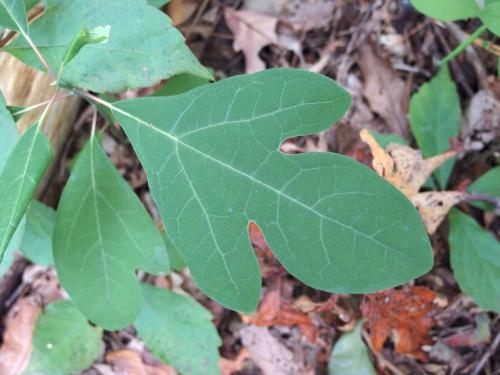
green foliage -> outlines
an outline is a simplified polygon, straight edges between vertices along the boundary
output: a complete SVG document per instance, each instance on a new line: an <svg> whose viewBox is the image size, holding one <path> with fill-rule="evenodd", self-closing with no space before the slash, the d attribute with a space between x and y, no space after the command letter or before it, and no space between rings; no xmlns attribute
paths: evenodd
<svg viewBox="0 0 500 375"><path fill-rule="evenodd" d="M482 194L496 196L500 196L500 166L491 169L486 173L480 177L473 183L468 187L469 192L476 194ZM487 209L492 208L490 204L483 202L476 202L475 205L483 209Z"/></svg>
<svg viewBox="0 0 500 375"><path fill-rule="evenodd" d="M59 204L54 234L54 259L58 275L62 285L67 291L78 308L93 322L109 330L120 329L133 322L139 311L142 299L139 285L134 272L137 267L154 274L168 271L169 267L164 243L154 223L145 210L137 197L115 168L102 149L94 136L79 155L73 169L71 177L65 188Z"/></svg>
<svg viewBox="0 0 500 375"><path fill-rule="evenodd" d="M383 134L373 130L370 130L370 132L379 144L381 147L386 148L390 143L394 143L404 145L408 145L408 141L405 139L395 134Z"/></svg>
<svg viewBox="0 0 500 375"><path fill-rule="evenodd" d="M122 0L60 0L30 25L30 34L35 44L43 46L41 50L51 67L56 71L60 68L66 52L75 35L83 29L91 29L97 26L111 26L109 41L104 44L86 44L65 68L61 78L67 85L81 87L98 92L119 92L131 88L150 86L162 80L181 73L189 73L199 77L211 78L211 74L199 63L185 44L182 35L171 25L171 21L165 14L141 0L127 0L126 6ZM26 63L40 69L43 67L24 39L18 37L4 49ZM118 18L116 9L120 10Z"/></svg>
<svg viewBox="0 0 500 375"><path fill-rule="evenodd" d="M496 34L498 36L500 36L500 0L486 0L485 6L482 10L480 16L483 23L487 26L489 30Z"/></svg>
<svg viewBox="0 0 500 375"><path fill-rule="evenodd" d="M449 236L451 265L453 270L454 276L462 290L472 298L482 309L500 312L500 244L491 233L480 227L475 220L457 210L453 210L450 216L450 221L451 227Z"/></svg>
<svg viewBox="0 0 500 375"><path fill-rule="evenodd" d="M217 332L212 323L212 316L206 309L189 296L179 295L169 290L154 287L146 284L141 284L144 297L144 303L140 313L134 325L139 335L145 342L150 351L165 363L170 364L184 374L219 374L219 369L218 365L219 357L218 347L222 344Z"/></svg>
<svg viewBox="0 0 500 375"><path fill-rule="evenodd" d="M312 287L338 293L364 293L401 284L428 271L432 264L432 252L420 218L412 204L394 187L380 178L370 169L344 156L328 153L285 155L277 149L286 138L323 131L342 116L350 105L350 95L333 81L325 77L304 71L287 69L273 69L264 72L232 78L198 88L179 96L130 100L117 102L114 113L129 137L147 173L151 189L170 237L187 262L194 278L200 288L211 297L232 309L248 312L254 310L259 297L261 280L258 264L251 248L247 231L248 222L253 221L260 226L274 254L290 273Z"/></svg>
<svg viewBox="0 0 500 375"><path fill-rule="evenodd" d="M2 93L0 91L0 174L4 167L7 160L15 146L20 137L19 133L16 127L15 123L9 110L6 105L5 100Z"/></svg>
<svg viewBox="0 0 500 375"><path fill-rule="evenodd" d="M30 202L38 184L51 160L52 156L52 151L48 140L40 131L38 126L33 126L26 131L16 144L6 161L0 177L0 217L0 263L6 249Z"/></svg>
<svg viewBox="0 0 500 375"><path fill-rule="evenodd" d="M154 96L168 96L181 94L200 86L204 85L210 82L210 80L206 78L202 78L188 74L181 74L168 80L168 82L160 89L154 93Z"/></svg>
<svg viewBox="0 0 500 375"><path fill-rule="evenodd" d="M410 126L419 147L425 157L431 157L447 151L450 149L449 139L458 136L460 131L462 118L459 98L456 86L451 79L447 66L443 66L437 75L429 82L421 86L418 92L412 96L410 103L410 109L409 116ZM446 187L448 179L454 164L454 159L447 162L434 173L442 188Z"/></svg>
<svg viewBox="0 0 500 375"><path fill-rule="evenodd" d="M148 0L148 3L153 6L158 8L162 7L168 3L169 3L170 0Z"/></svg>
<svg viewBox="0 0 500 375"><path fill-rule="evenodd" d="M52 239L56 216L56 212L39 201L33 200L30 205L26 213L26 228L23 240L20 249L24 256L33 263L48 266L53 266L52 245Z"/></svg>
<svg viewBox="0 0 500 375"><path fill-rule="evenodd" d="M418 11L430 17L442 20L449 21L478 17L480 12L480 8L476 0L411 0L412 3Z"/></svg>
<svg viewBox="0 0 500 375"><path fill-rule="evenodd" d="M94 44L105 43L109 40L110 26L98 26L92 29L88 29L84 28L79 31L70 43L66 52L63 56L61 67L62 67L69 63L80 51L85 45Z"/></svg>
<svg viewBox="0 0 500 375"><path fill-rule="evenodd" d="M20 31L26 31L28 26L28 22L26 12L26 8L24 2L19 0L0 0L0 26L11 30Z"/></svg>
<svg viewBox="0 0 500 375"><path fill-rule="evenodd" d="M59 375L65 375L77 373L90 366L99 354L101 346L102 329L90 325L78 309L69 301L62 301L47 305L42 315L38 317L34 334L33 348L28 367L22 375L38 375L42 374Z"/></svg>
<svg viewBox="0 0 500 375"><path fill-rule="evenodd" d="M170 264L172 270L179 271L187 267L187 263L186 262L182 256L177 250L174 245L172 241L169 237L167 233L165 232L162 236L164 240L166 247Z"/></svg>
<svg viewBox="0 0 500 375"><path fill-rule="evenodd" d="M5 252L3 260L0 263L0 277L4 275L8 270L14 261L16 252L19 248L23 239L24 233L25 235L26 220L23 218L17 228Z"/></svg>
<svg viewBox="0 0 500 375"><path fill-rule="evenodd" d="M339 340L335 343L328 366L329 371L329 375L376 375L376 372L370 360L366 346L362 339L361 332L363 323L361 320L352 331L343 334Z"/></svg>

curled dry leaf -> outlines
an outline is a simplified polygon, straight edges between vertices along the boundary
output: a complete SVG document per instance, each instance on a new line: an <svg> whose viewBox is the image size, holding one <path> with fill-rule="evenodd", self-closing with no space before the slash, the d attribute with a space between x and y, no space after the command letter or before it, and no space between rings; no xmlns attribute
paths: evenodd
<svg viewBox="0 0 500 375"><path fill-rule="evenodd" d="M235 51L242 51L245 57L246 65L246 73L254 73L265 69L265 65L259 56L259 52L264 46L278 42L278 38L276 32L277 18L265 15L258 14L247 10L236 11L228 6L225 10L225 19L228 26L234 34L234 40L233 47Z"/></svg>
<svg viewBox="0 0 500 375"><path fill-rule="evenodd" d="M419 193L420 189L436 169L449 159L456 155L456 151L450 151L425 160L420 152L405 145L391 143L385 150L367 129L363 129L360 133L361 139L368 144L373 156L372 166L377 173L404 193L419 210L428 233L433 234L452 207L465 199L469 195L465 193L452 191Z"/></svg>
<svg viewBox="0 0 500 375"><path fill-rule="evenodd" d="M424 361L427 361L427 354L421 350L422 345L431 344L429 332L434 324L434 320L431 315L434 309L433 302L436 296L434 292L424 287L414 287L400 290L391 289L377 293L366 295L361 307L363 315L368 321L372 346L375 351L380 351L388 337L392 338L397 352L411 355Z"/></svg>
<svg viewBox="0 0 500 375"><path fill-rule="evenodd" d="M299 311L294 309L287 303L281 300L279 290L272 290L266 294L259 306L258 311L251 315L247 316L243 316L243 320L247 323L251 323L257 326L267 327L275 325L292 326L298 326L303 335L311 342L316 342L317 333L316 328L309 316Z"/></svg>
<svg viewBox="0 0 500 375"><path fill-rule="evenodd" d="M466 193L452 191L438 192L426 192L417 194L411 197L411 201L416 207L421 215L428 233L432 235L437 229L440 224L453 206L463 201L469 195Z"/></svg>

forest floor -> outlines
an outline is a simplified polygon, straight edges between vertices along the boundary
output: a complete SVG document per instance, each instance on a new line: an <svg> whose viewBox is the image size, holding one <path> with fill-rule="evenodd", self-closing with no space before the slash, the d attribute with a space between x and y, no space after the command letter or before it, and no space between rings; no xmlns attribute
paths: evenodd
<svg viewBox="0 0 500 375"><path fill-rule="evenodd" d="M191 0L173 0L165 9L185 36L189 45L203 64L212 68L217 79L271 67L295 67L317 72L333 78L353 94L353 105L349 112L337 125L318 135L289 139L282 146L282 152L293 153L316 151L341 153L371 166L372 154L358 134L365 128L405 138L413 148L417 148L408 124L410 96L437 73L439 60L445 56L478 26L476 21L448 23L430 20L415 11L408 0L391 1L335 0ZM435 259L432 272L402 287L372 295L334 295L309 288L289 274L273 256L258 228L250 225L251 240L260 263L263 276L263 290L259 309L253 315L244 315L225 309L202 294L195 286L187 271L177 272L165 277L144 276L154 284L188 292L211 311L222 340L221 367L224 374L327 374L332 348L344 332L351 331L361 318L376 319L389 334L381 343L374 342L374 332L365 323L362 333L374 366L379 374L500 374L500 317L496 314L485 312L458 288L450 266L448 236L449 226L446 219L431 237ZM464 116L461 136L449 145L460 150L448 187L462 192L469 183L500 162L500 84L495 56L478 47L471 47L450 63L450 70L458 89ZM1 308L4 332L22 336L27 323L16 319L19 296L44 298L58 288L56 276L52 269L24 263L16 271L18 276ZM83 374L120 374L120 358L114 358L110 353L120 350L130 350L140 354L145 374L174 374L174 369L161 367L136 336L133 328L117 332L107 332L101 358ZM123 132L116 126L108 126L104 134L104 147L111 159L154 216L158 216L147 185L146 176ZM52 182L42 198L48 206L56 207L73 158L88 138L92 112L83 106ZM464 206L473 216L500 239L500 217ZM149 90L136 90L121 94L121 99L146 95ZM490 99L487 108L477 108L478 99L486 91ZM476 135L483 130L493 132L496 137L485 141ZM481 113L482 124L470 123L473 111ZM412 307L422 308L417 314Z"/></svg>

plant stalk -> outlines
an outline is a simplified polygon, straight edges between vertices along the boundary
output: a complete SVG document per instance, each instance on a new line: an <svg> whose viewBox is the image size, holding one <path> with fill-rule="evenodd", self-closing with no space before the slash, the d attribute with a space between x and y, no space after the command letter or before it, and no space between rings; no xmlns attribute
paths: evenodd
<svg viewBox="0 0 500 375"><path fill-rule="evenodd" d="M465 39L450 53L440 62L440 66L446 64L452 60L460 54L478 38L485 32L487 31L487 29L486 25L482 25L467 38Z"/></svg>

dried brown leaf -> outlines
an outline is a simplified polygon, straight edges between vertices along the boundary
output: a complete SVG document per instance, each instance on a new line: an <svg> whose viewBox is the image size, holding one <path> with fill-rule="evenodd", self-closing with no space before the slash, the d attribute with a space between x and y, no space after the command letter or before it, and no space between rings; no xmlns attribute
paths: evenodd
<svg viewBox="0 0 500 375"><path fill-rule="evenodd" d="M224 358L220 358L219 365L222 375L230 375L242 371L244 366L245 361L249 358L249 351L244 347L238 354L236 358L232 360Z"/></svg>
<svg viewBox="0 0 500 375"><path fill-rule="evenodd" d="M234 34L234 38L233 47L235 51L242 51L245 57L246 65L246 73L254 73L265 69L265 65L259 56L259 52L264 46L278 42L278 38L276 32L277 18L265 15L258 14L247 10L236 11L228 6L225 10L225 19L228 26Z"/></svg>
<svg viewBox="0 0 500 375"><path fill-rule="evenodd" d="M434 292L424 287L415 287L399 290L391 289L377 293L366 295L361 308L364 316L368 321L372 346L375 351L380 351L388 337L392 338L397 352L412 355L424 361L427 361L427 354L423 352L421 346L432 343L430 336L430 330L434 324L434 320L431 315L434 309L433 301L436 297Z"/></svg>
<svg viewBox="0 0 500 375"><path fill-rule="evenodd" d="M144 363L140 353L135 351L126 349L108 353L105 358L106 362L112 365L114 373L118 375L177 375L177 372L172 367L161 364L157 366L148 365Z"/></svg>

